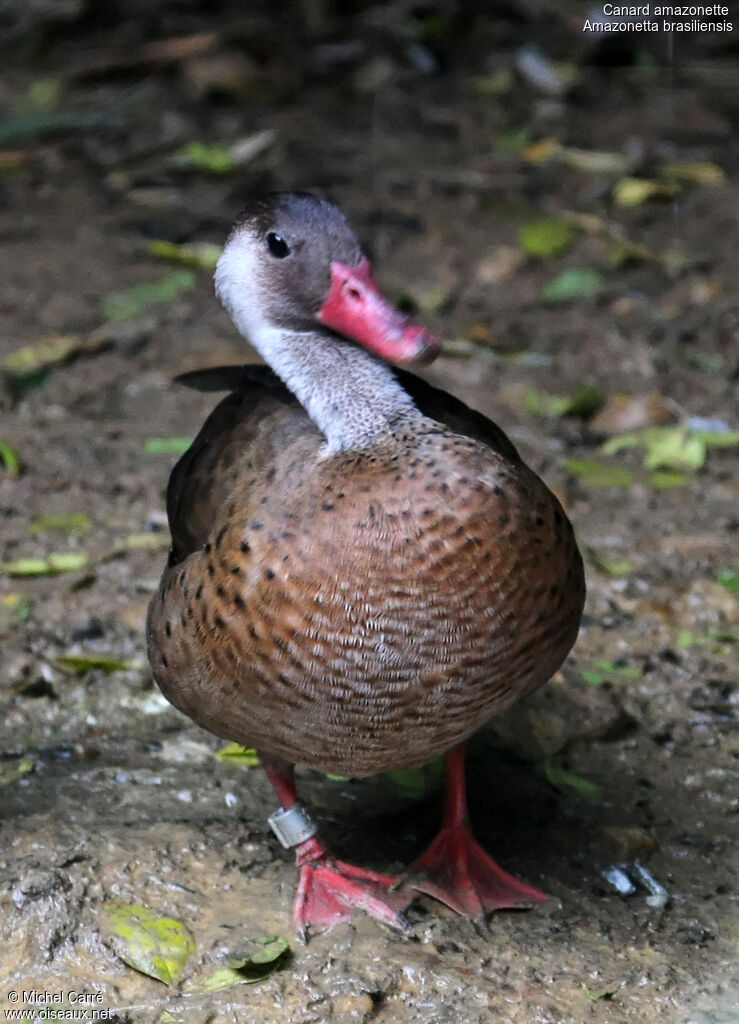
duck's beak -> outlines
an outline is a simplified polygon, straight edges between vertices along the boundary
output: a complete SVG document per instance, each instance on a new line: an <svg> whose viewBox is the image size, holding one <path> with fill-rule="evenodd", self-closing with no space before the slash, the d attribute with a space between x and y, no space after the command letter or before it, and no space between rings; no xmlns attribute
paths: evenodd
<svg viewBox="0 0 739 1024"><path fill-rule="evenodd" d="M320 322L341 334L357 342L371 352L390 362L409 365L431 362L440 352L441 342L423 327L413 324L382 295L372 277L370 262L364 258L356 267L336 262L331 263L331 286L328 297L318 314Z"/></svg>

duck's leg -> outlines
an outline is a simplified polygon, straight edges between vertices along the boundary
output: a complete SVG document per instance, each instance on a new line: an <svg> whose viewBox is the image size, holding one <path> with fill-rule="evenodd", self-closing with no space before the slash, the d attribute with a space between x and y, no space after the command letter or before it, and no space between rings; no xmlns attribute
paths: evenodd
<svg viewBox="0 0 739 1024"><path fill-rule="evenodd" d="M465 753L463 745L446 755L446 791L443 823L440 833L427 849L405 873L411 886L443 902L458 913L468 917L481 917L486 911L522 907L548 899L547 895L516 879L500 868L472 837L468 819L464 761Z"/></svg>
<svg viewBox="0 0 739 1024"><path fill-rule="evenodd" d="M285 848L295 847L300 876L293 909L294 926L300 938L306 942L309 931L320 932L351 918L353 912L359 909L393 927L406 931L409 926L402 912L413 899L412 893L393 889L396 879L367 869L363 869L332 858L316 836L316 827L298 802L293 769L287 763L264 757L262 763L282 806L270 819L270 824Z"/></svg>

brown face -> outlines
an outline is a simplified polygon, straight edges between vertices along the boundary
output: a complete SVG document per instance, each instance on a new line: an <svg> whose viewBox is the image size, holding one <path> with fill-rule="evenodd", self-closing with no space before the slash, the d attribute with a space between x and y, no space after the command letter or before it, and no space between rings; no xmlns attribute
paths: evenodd
<svg viewBox="0 0 739 1024"><path fill-rule="evenodd" d="M429 361L438 353L440 345L437 339L422 327L415 326L383 297L372 278L370 265L342 214L332 204L311 195L300 193L278 193L257 202L242 215L233 232L248 231L258 246L258 270L262 315L275 326L297 331L315 329L317 321L389 361L410 364Z"/></svg>

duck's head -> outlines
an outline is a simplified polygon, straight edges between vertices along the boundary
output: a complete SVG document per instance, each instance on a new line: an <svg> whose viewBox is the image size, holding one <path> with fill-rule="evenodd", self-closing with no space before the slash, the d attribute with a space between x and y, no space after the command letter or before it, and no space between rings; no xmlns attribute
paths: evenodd
<svg viewBox="0 0 739 1024"><path fill-rule="evenodd" d="M226 244L215 273L217 293L238 328L259 349L265 348L268 335L276 331L309 332L325 327L357 343L370 352L390 362L409 365L432 361L441 349L438 339L423 327L413 324L382 295L372 277L371 266L340 210L327 201L306 193L275 193L253 203L239 218Z"/></svg>

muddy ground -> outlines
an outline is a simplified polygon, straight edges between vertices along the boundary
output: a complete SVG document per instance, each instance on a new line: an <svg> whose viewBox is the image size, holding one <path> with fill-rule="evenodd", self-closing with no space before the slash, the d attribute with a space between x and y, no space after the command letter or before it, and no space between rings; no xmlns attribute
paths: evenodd
<svg viewBox="0 0 739 1024"><path fill-rule="evenodd" d="M736 557L739 497L735 449L711 447L701 465L649 470L638 448L602 455L603 438L625 426L535 407L542 392L568 396L590 383L605 397L657 394L646 421L710 418L736 429L738 245L736 39L682 39L671 56L663 38L606 52L581 31L584 5L511 5L495 17L468 7L395 5L337 17L327 5L222 6L216 18L196 4L132 4L126 19L107 4L94 16L70 2L51 16L45 4L9 6L7 67L0 98L9 133L0 128L0 358L59 335L71 335L77 358L22 373L5 369L0 440L15 452L0 464L1 562L84 552L88 564L58 575L0 575L0 997L37 1018L23 991L102 993L102 1005L120 1021L419 1022L683 1022L726 1024L739 1018L736 966L736 735L732 737L738 608L727 571ZM403 938L360 916L301 947L290 931L294 865L265 825L276 802L260 771L215 759L221 744L165 705L145 665L143 617L166 556L164 489L175 455L148 453L150 438L192 437L215 401L170 382L182 370L253 358L214 299L209 273L199 270L171 301L148 302L111 324L108 295L176 273L146 249L151 240L220 244L245 195L265 187L323 190L342 206L373 256L380 282L450 342L427 376L499 421L566 504L587 559L589 595L581 636L564 669L548 687L492 725L475 744L469 767L476 833L502 864L553 896L531 912L499 914L482 930L424 896L411 908L412 935ZM439 820L438 790L413 798L388 781L340 782L303 777L306 798L320 815L327 839L341 856L394 873L421 851ZM181 982L169 987L125 965L105 937L104 906L114 897L183 921L196 943ZM292 949L265 981L207 994L201 984L247 936L288 936ZM518 229L546 214L578 225L568 250L537 261L521 254ZM259 132L255 153L219 174L170 157L191 142L228 144ZM664 907L644 889L620 897L602 872L637 860L671 895ZM598 293L546 303L540 289L568 267L599 272ZM656 186L634 206L617 205L614 190L629 176ZM545 78L531 76L520 55L530 42L541 48ZM109 671L57 661L69 654L114 659ZM573 465L588 458L618 471L605 479ZM665 177L665 164L705 168ZM613 257L624 238L644 249ZM581 153L612 154L594 167Z"/></svg>

